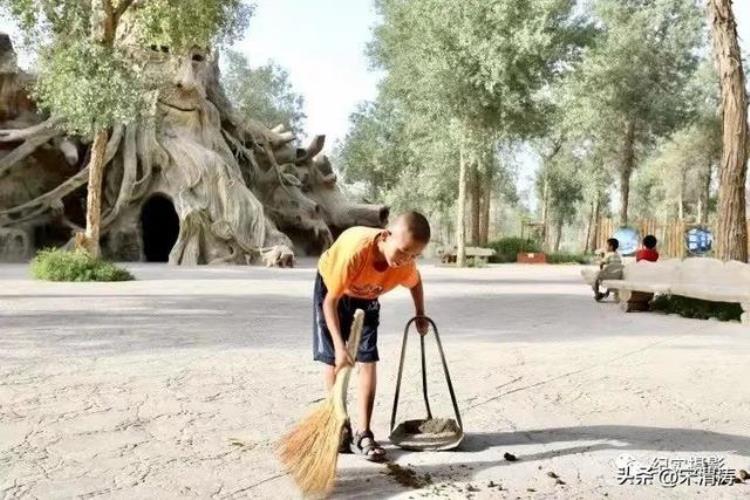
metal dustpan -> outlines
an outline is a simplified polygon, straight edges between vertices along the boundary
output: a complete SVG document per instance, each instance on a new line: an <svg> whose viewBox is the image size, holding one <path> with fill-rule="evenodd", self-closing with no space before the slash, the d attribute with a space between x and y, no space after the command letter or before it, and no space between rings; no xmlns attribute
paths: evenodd
<svg viewBox="0 0 750 500"><path fill-rule="evenodd" d="M416 316L407 322L404 332L394 400L390 424L390 441L401 448L414 451L445 451L457 448L464 439L463 427L446 360L436 325L429 317L422 317L430 323L440 354L446 380L455 414L455 419L441 418L433 418L428 395L425 356L424 336L420 336L421 353L422 385L427 418L423 419L407 420L395 425L407 343L410 326L420 317Z"/></svg>

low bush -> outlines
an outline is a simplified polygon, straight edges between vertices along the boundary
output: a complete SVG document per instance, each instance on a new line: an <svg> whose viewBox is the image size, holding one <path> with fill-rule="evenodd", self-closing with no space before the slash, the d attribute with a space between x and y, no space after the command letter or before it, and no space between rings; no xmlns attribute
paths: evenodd
<svg viewBox="0 0 750 500"><path fill-rule="evenodd" d="M675 295L663 295L655 298L651 305L652 310L658 311L670 314L677 314L688 318L703 319L716 318L722 321L739 321L743 312L741 306L735 303L715 302L686 297Z"/></svg>
<svg viewBox="0 0 750 500"><path fill-rule="evenodd" d="M524 239L517 237L509 237L489 242L487 246L495 251L495 255L489 258L491 263L511 263L516 262L518 253L523 252L537 252L541 251L539 243L534 240L528 239Z"/></svg>
<svg viewBox="0 0 750 500"><path fill-rule="evenodd" d="M95 258L86 252L78 250L72 251L51 248L40 250L31 262L31 270L33 277L40 280L77 282L90 281L126 281L135 279L130 272L100 258Z"/></svg>
<svg viewBox="0 0 750 500"><path fill-rule="evenodd" d="M588 264L592 262L593 257L589 255L582 254L568 253L551 253L546 255L547 263L552 264Z"/></svg>

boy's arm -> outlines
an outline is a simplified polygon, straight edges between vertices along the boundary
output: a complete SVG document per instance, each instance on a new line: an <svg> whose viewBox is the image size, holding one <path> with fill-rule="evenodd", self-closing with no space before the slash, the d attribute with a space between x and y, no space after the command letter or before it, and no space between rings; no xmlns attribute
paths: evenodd
<svg viewBox="0 0 750 500"><path fill-rule="evenodd" d="M354 363L348 352L341 333L338 315L338 303L341 297L327 292L323 302L323 311L326 323L331 336L335 351L335 370L336 372L343 367L348 365L353 367Z"/></svg>
<svg viewBox="0 0 750 500"><path fill-rule="evenodd" d="M415 308L415 316L425 316L424 297L423 286L421 276L419 276L416 285L410 288L410 290L413 300ZM416 322L417 329L420 334L423 335L427 334L429 329L429 323L421 317Z"/></svg>
<svg viewBox="0 0 750 500"><path fill-rule="evenodd" d="M335 350L335 372L345 366L354 366L354 361L348 353L341 331L341 326L339 322L338 307L339 300L345 295L347 285L360 269L363 261L359 251L354 251L349 254L340 252L336 254L336 258L326 277L327 292L323 302L323 313Z"/></svg>

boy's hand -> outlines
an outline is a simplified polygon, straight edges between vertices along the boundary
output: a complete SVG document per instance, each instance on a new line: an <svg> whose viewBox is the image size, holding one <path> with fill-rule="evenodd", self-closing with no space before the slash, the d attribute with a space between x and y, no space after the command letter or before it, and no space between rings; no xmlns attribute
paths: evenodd
<svg viewBox="0 0 750 500"><path fill-rule="evenodd" d="M423 336L427 334L429 331L430 327L430 323L425 318L419 317L416 321L416 327L419 334Z"/></svg>
<svg viewBox="0 0 750 500"><path fill-rule="evenodd" d="M347 366L354 366L354 362L352 358L344 345L339 348L335 348L335 373L339 373L339 370Z"/></svg>

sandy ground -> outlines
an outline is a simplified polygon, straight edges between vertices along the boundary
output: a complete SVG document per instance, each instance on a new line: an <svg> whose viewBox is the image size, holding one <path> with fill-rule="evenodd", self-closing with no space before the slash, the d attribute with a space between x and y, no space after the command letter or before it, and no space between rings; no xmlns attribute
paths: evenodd
<svg viewBox="0 0 750 500"><path fill-rule="evenodd" d="M311 360L311 302L313 262L293 270L231 267L190 269L151 265L130 266L140 280L121 284L56 284L30 281L25 266L0 265L0 498L300 498L274 456L274 441L323 395L318 365ZM737 497L750 495L750 483L731 486L619 486L616 468L629 456L643 465L660 458L720 457L727 467L750 470L750 330L740 325L640 313L623 314L615 304L594 304L575 267L504 266L461 270L423 266L429 313L440 328L467 434L460 452L412 453L389 447L391 461L413 474L411 486L401 485L390 469L350 456L341 457L336 494L338 498L634 498ZM403 324L412 310L406 289L384 297L380 338L381 365L375 420L375 433L386 443ZM423 417L416 341L408 353L399 419ZM452 416L434 344L427 338L431 397L435 415ZM517 462L503 459L505 452L517 456Z"/></svg>

